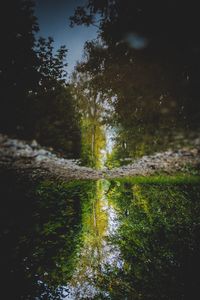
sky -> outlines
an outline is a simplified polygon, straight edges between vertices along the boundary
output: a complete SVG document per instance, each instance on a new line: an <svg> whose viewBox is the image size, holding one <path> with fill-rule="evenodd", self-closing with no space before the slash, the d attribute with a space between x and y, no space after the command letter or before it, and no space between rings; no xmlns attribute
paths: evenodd
<svg viewBox="0 0 200 300"><path fill-rule="evenodd" d="M88 27L84 26L76 26L73 28L69 27L70 23L69 17L73 14L76 7L84 4L86 0L35 0L36 3L35 14L38 19L40 29L39 36L47 37L49 36L53 37L55 49L62 45L66 45L68 50L67 61L68 64L67 71L69 75L72 72L77 61L80 61L82 57L84 44L87 40L91 40L97 36L97 27L93 26Z"/></svg>

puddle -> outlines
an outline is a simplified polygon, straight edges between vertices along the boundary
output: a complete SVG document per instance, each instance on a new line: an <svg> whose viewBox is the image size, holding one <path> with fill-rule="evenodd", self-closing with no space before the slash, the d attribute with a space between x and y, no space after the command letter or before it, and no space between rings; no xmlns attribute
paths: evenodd
<svg viewBox="0 0 200 300"><path fill-rule="evenodd" d="M14 179L2 178L1 225L1 270L7 299L63 299L67 300L84 299L194 299L195 292L199 292L200 240L200 188L198 184L182 184L136 183L132 181L120 180L78 181L56 184L52 182L40 182L37 187L31 187L28 182L18 182Z"/></svg>

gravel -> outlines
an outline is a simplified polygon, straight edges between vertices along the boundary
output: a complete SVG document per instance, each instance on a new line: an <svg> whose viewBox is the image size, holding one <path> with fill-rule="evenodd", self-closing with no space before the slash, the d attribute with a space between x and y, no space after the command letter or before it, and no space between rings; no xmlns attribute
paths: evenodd
<svg viewBox="0 0 200 300"><path fill-rule="evenodd" d="M154 174L161 171L170 174L177 171L182 171L188 165L196 166L200 164L200 139L195 139L192 147L185 147L174 151L170 150L160 153L156 153L150 156L143 156L142 158L138 159L127 165L109 170L105 168L102 170L97 170L79 165L80 161L73 159L67 159L59 157L50 150L42 148L35 140L28 142L16 139L12 139L5 135L0 134L0 169L13 169L19 173L23 173L29 176L33 179L40 178L66 180L75 179L90 179L111 178L115 178L127 176L145 176Z"/></svg>

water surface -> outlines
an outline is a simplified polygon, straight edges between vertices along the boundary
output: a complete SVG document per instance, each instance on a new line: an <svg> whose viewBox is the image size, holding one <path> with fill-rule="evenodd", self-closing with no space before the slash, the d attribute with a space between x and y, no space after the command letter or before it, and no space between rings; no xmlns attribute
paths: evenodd
<svg viewBox="0 0 200 300"><path fill-rule="evenodd" d="M194 296L200 292L199 268L200 264L200 188L198 184L186 183L137 183L133 180L122 180L76 181L65 183L40 182L33 186L26 180L21 181L9 173L2 178L1 225L1 272L3 276L3 290L6 295L4 299L153 299L198 299Z"/></svg>

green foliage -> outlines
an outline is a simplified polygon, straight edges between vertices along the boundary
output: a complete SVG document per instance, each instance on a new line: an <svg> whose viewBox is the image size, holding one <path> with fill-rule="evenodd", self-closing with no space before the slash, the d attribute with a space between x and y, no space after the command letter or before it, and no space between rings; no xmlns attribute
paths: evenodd
<svg viewBox="0 0 200 300"><path fill-rule="evenodd" d="M134 184L148 184L169 185L181 185L185 184L192 185L199 185L200 181L200 176L197 174L192 174L176 173L178 174L169 175L163 174L148 176L143 176L127 177L115 179L115 180L119 180L119 182L128 182Z"/></svg>
<svg viewBox="0 0 200 300"><path fill-rule="evenodd" d="M68 157L79 157L80 153L80 141L81 141L78 115L75 110L74 101L70 86L66 84L66 58L67 50L65 46L61 46L54 54L53 38L46 39L40 37L37 42L34 35L39 29L34 14L34 3L30 0L17 0L12 6L5 4L2 10L3 15L1 20L6 19L8 23L6 27L1 24L1 35L3 42L0 64L1 103L0 116L0 130L6 133L11 134L24 139L37 139L41 145L50 146L63 153ZM8 20L12 20L12 26L10 21Z"/></svg>
<svg viewBox="0 0 200 300"><path fill-rule="evenodd" d="M111 202L115 204L118 214L120 226L116 234L111 238L111 242L117 245L121 252L121 258L123 261L123 269L113 270L109 266L105 276L105 284L108 284L107 280L112 283L111 294L111 299L118 299L120 293L124 297L138 299L177 299L181 298L185 299L194 298L198 294L199 284L198 272L199 258L199 203L200 191L198 185L182 184L179 186L167 184L137 184L132 181L113 181L107 195Z"/></svg>
<svg viewBox="0 0 200 300"><path fill-rule="evenodd" d="M88 201L93 186L93 182L74 182L64 183L42 182L33 185L29 180L15 177L16 175L8 172L1 175L1 226L0 235L2 244L1 251L1 273L3 275L3 286L2 295L5 291L5 299L34 299L38 297L42 299L60 300L67 292L66 285L73 274L77 259L76 256L78 249L82 225L81 217L82 205ZM5 290L12 284L12 290Z"/></svg>
<svg viewBox="0 0 200 300"><path fill-rule="evenodd" d="M85 165L96 168L101 168L102 164L102 156L101 149L102 151L105 147L105 137L104 128L97 122L96 121L92 122L91 120L87 119L83 119L81 123L82 138L82 142L81 155L82 164Z"/></svg>
<svg viewBox="0 0 200 300"><path fill-rule="evenodd" d="M101 151L105 149L106 140L105 133L105 129L104 125L103 116L105 112L104 107L104 103L101 92L97 89L96 82L93 81L88 73L82 74L78 71L74 73L72 79L72 89L73 95L75 99L77 110L79 114L81 121L80 123L81 127L81 156L82 164L92 167L97 168L101 168L102 164L102 153Z"/></svg>
<svg viewBox="0 0 200 300"><path fill-rule="evenodd" d="M197 20L194 2L187 6L179 1L169 2L165 1L162 5L157 1L152 2L144 1L95 1L91 0L84 7L76 10L75 15L71 19L73 24L84 25L94 24L96 19L99 30L99 37L96 41L86 42L85 47L85 60L78 66L78 70L84 74L89 73L98 90L102 92L102 99L110 99L109 103L114 107L114 113L106 119L108 124L117 127L117 136L114 147L115 157L138 157L168 148L171 141L170 147L175 145L177 133L182 132L187 136L189 130L199 128L199 90L197 84L199 80L199 58L195 49L199 49L200 42L199 35L199 22L188 21L186 26L185 20L190 15L192 20ZM185 32L192 32L189 40L185 41ZM138 45L144 41L144 45L138 48ZM95 18L99 13L101 17ZM126 144L126 148L124 152L124 144ZM181 15L179 12L181 6Z"/></svg>
<svg viewBox="0 0 200 300"><path fill-rule="evenodd" d="M37 102L33 105L35 105L37 119L35 121L35 137L42 145L51 146L56 150L61 152L68 157L79 157L80 153L80 131L78 117L76 113L75 108L73 102L73 98L69 86L60 86L55 90L45 93L38 94Z"/></svg>
<svg viewBox="0 0 200 300"><path fill-rule="evenodd" d="M41 77L38 90L32 96L32 100L30 104L30 127L33 132L33 136L43 145L52 147L56 150L61 152L68 157L79 157L80 153L80 138L79 119L75 109L74 100L72 95L70 86L65 84L66 76L66 56L67 50L64 45L60 47L54 55L53 52L53 39L49 37L47 41L43 38L40 38L37 46L37 55L40 63L38 72L40 73ZM29 131L27 135L31 135Z"/></svg>
<svg viewBox="0 0 200 300"><path fill-rule="evenodd" d="M199 254L200 246L199 241L200 207L199 203L200 193L198 177L167 177L161 176L146 178L127 178L115 180L55 182L49 181L39 182L33 185L27 178L16 177L15 173L5 172L1 174L1 226L0 235L2 243L1 250L1 271L3 275L3 285L6 290L6 284L12 285L13 289L9 291L9 298L32 299L61 299L68 294L71 285L77 298L81 299L87 296L91 299L179 299L195 299L195 293L199 294L199 269L200 259Z"/></svg>

